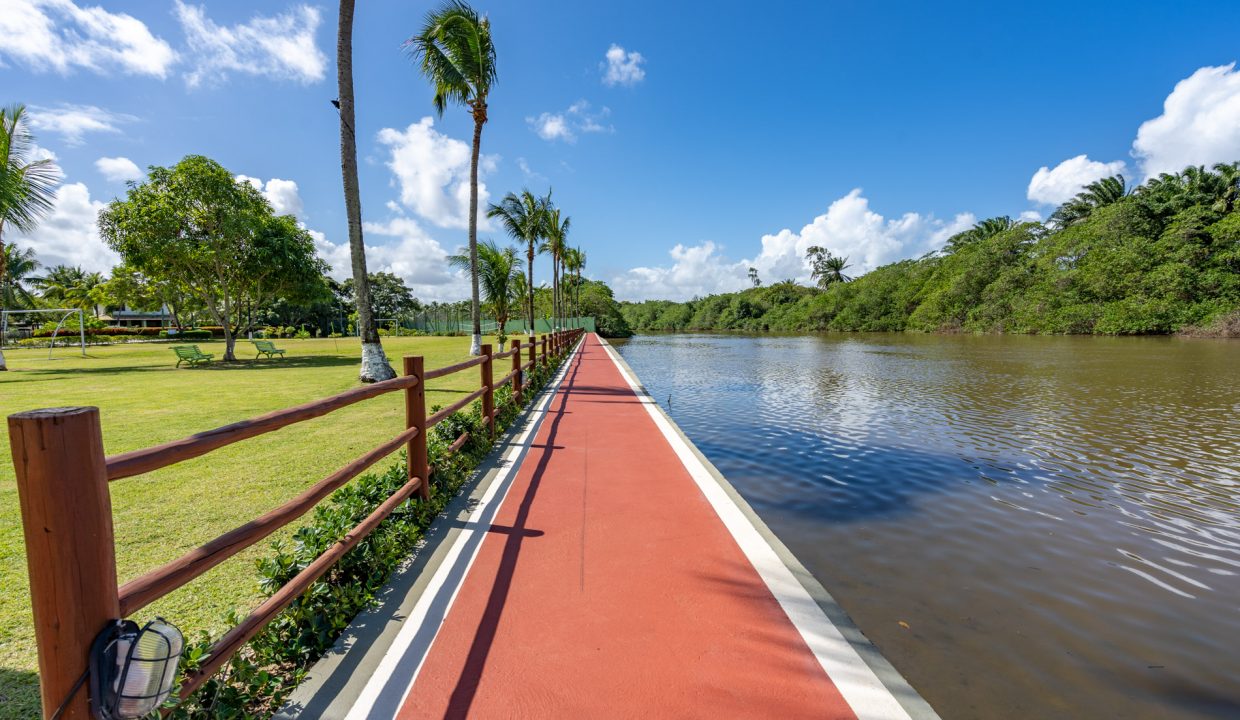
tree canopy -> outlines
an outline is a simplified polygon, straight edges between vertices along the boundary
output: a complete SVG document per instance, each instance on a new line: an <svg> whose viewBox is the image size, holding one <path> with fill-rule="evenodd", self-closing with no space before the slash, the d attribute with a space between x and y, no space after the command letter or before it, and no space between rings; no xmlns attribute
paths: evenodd
<svg viewBox="0 0 1240 720"><path fill-rule="evenodd" d="M239 182L220 164L201 156L188 156L172 167L150 167L147 181L131 186L125 198L113 201L98 217L102 239L133 269L154 281L174 284L203 306L224 329L226 344L225 359L233 359L234 335L249 323L247 310L276 298L314 299L327 291L322 278L328 266L316 256L312 237L290 216L275 216L267 200L249 183Z"/></svg>

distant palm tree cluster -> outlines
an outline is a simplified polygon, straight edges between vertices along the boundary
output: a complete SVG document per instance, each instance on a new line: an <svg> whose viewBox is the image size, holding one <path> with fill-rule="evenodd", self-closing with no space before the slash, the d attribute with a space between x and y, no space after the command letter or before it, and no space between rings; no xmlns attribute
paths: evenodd
<svg viewBox="0 0 1240 720"><path fill-rule="evenodd" d="M524 273L515 267L516 249L510 249L513 258L514 288L519 288L524 294L526 317L530 330L535 327L534 285L530 280L533 276L533 264L536 254L545 253L551 256L553 268L552 297L552 312L557 322L571 314L578 314L581 273L587 260L583 250L568 246L567 241L572 219L562 215L561 210L554 205L550 193L540 197L525 189L519 194L510 192L498 203L489 204L487 217L499 220L500 224L511 237L525 244L528 271ZM563 281L572 273L576 293L571 292ZM521 294L513 293L504 301L516 304L522 300ZM496 296L487 294L487 302L494 307Z"/></svg>

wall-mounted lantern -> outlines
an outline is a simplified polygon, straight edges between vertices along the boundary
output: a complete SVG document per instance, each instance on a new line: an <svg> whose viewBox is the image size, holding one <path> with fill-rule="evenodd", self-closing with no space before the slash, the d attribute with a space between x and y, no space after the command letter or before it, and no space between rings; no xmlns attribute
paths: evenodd
<svg viewBox="0 0 1240 720"><path fill-rule="evenodd" d="M183 634L160 617L141 627L131 620L117 621L100 633L93 643L90 661L90 695L92 714L100 720L116 720L141 718L158 709L171 694L184 644Z"/></svg>

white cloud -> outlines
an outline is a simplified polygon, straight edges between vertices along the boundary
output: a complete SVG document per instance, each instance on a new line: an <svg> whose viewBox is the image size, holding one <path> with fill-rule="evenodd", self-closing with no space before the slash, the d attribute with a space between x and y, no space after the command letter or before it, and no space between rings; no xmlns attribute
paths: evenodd
<svg viewBox="0 0 1240 720"><path fill-rule="evenodd" d="M441 227L468 228L471 144L444 135L434 130L432 117L424 117L420 122L411 124L403 131L385 127L378 134L378 140L390 152L387 164L394 174L393 185L399 185L401 203L432 223ZM496 169L499 157L485 154L479 158L478 229L489 229L484 210L489 197L483 177Z"/></svg>
<svg viewBox="0 0 1240 720"><path fill-rule="evenodd" d="M1163 114L1140 125L1132 150L1146 179L1164 172L1175 173L1190 165L1211 165L1215 163L1240 161L1240 74L1233 63L1225 66L1199 68L1190 76L1178 82L1164 102Z"/></svg>
<svg viewBox="0 0 1240 720"><path fill-rule="evenodd" d="M92 132L111 133L119 132L119 125L138 120L134 116L111 112L91 105L75 105L63 103L55 108L32 106L28 108L27 117L32 128L37 131L47 131L61 135L67 145L75 146L82 144L84 135Z"/></svg>
<svg viewBox="0 0 1240 720"><path fill-rule="evenodd" d="M1043 222L1043 215L1038 210L1027 210L1020 213L1018 217L1018 221L1023 222Z"/></svg>
<svg viewBox="0 0 1240 720"><path fill-rule="evenodd" d="M189 52L185 56L194 66L185 76L187 84L193 87L205 82L221 82L234 72L285 80L293 80L305 84L320 81L326 76L327 58L317 47L314 37L322 21L320 9L306 5L298 5L283 13L273 16L255 16L246 23L226 27L217 24L206 16L205 7L187 4L181 0L176 0L175 13L185 34Z"/></svg>
<svg viewBox="0 0 1240 720"><path fill-rule="evenodd" d="M104 75L115 69L128 74L138 74L164 78L176 60L176 54L167 42L154 36L143 22L125 13L111 13L97 6L81 7L72 0L4 0L0 5L0 53L23 63L36 72L53 71L65 75L78 66Z"/></svg>
<svg viewBox="0 0 1240 720"><path fill-rule="evenodd" d="M446 261L447 251L411 218L397 217L382 223L366 222L362 227L367 238L382 237L390 240L381 244L366 243L367 268L371 272L390 272L404 279L418 299L429 301L451 301L468 297L469 287L467 279L460 273L451 270ZM331 276L342 281L351 276L351 256L347 241L339 244L331 243L321 232L311 231L319 253L332 267Z"/></svg>
<svg viewBox="0 0 1240 720"><path fill-rule="evenodd" d="M298 186L295 181L276 178L272 178L264 183L261 179L243 175L237 175L236 180L240 182L247 182L260 191L272 206L275 215L292 215L302 219L304 204L300 196Z"/></svg>
<svg viewBox="0 0 1240 720"><path fill-rule="evenodd" d="M1063 161L1053 169L1044 166L1035 172L1030 181L1027 191L1027 198L1032 201L1047 205L1060 205L1075 196L1086 185L1097 180L1126 172L1126 165L1122 160L1106 163L1091 160L1083 154Z"/></svg>
<svg viewBox="0 0 1240 720"><path fill-rule="evenodd" d="M612 44L606 53L604 62L600 64L603 75L603 83L609 86L621 85L632 86L642 81L645 76L645 70L640 66L646 61L639 52L626 52L624 48L616 44Z"/></svg>
<svg viewBox="0 0 1240 720"><path fill-rule="evenodd" d="M95 163L97 170L108 180L114 182L122 182L140 179L143 175L141 169L131 160L125 157L100 157Z"/></svg>
<svg viewBox="0 0 1240 720"><path fill-rule="evenodd" d="M589 102L583 99L572 104L565 111L553 113L545 112L536 117L526 117L527 124L542 138L549 141L562 140L570 143L574 142L579 134L614 132L614 126L605 123L610 114L610 108L605 106L596 111Z"/></svg>
<svg viewBox="0 0 1240 720"><path fill-rule="evenodd" d="M527 118L527 122L542 139L549 140L563 139L570 142L576 138L563 115L545 112L536 118Z"/></svg>
<svg viewBox="0 0 1240 720"><path fill-rule="evenodd" d="M525 157L518 157L516 161L518 167L521 171L524 177L528 180L546 180L546 177L532 169Z"/></svg>
<svg viewBox="0 0 1240 720"><path fill-rule="evenodd" d="M81 266L88 271L108 272L120 258L102 242L96 225L98 214L106 207L103 202L92 200L88 189L83 183L73 183L60 186L57 191L53 211L29 234L14 234L18 246L34 248L38 261L47 267L60 264Z"/></svg>
<svg viewBox="0 0 1240 720"><path fill-rule="evenodd" d="M939 249L949 237L973 225L977 219L970 213L959 213L949 222L911 212L890 220L871 210L859 188L831 203L827 211L796 232L786 229L761 237L761 251L752 258L732 261L723 256L719 247L710 241L694 246L677 245L671 250L672 266L634 268L613 279L611 283L619 298L628 300L657 299L683 300L707 294L739 290L749 286L746 275L748 267L755 267L766 283L789 279L805 283L810 282L810 270L805 260L806 249L816 244L850 260L850 275L859 275L887 263L924 254Z"/></svg>

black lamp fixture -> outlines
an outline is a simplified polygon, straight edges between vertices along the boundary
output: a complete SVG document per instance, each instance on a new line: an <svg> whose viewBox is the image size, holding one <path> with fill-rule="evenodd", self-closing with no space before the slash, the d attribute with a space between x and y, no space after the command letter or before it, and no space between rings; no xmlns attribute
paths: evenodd
<svg viewBox="0 0 1240 720"><path fill-rule="evenodd" d="M103 630L93 642L90 660L90 696L92 715L99 720L117 720L141 718L158 709L171 696L184 643L182 632L159 617L141 627L131 620L118 620Z"/></svg>

